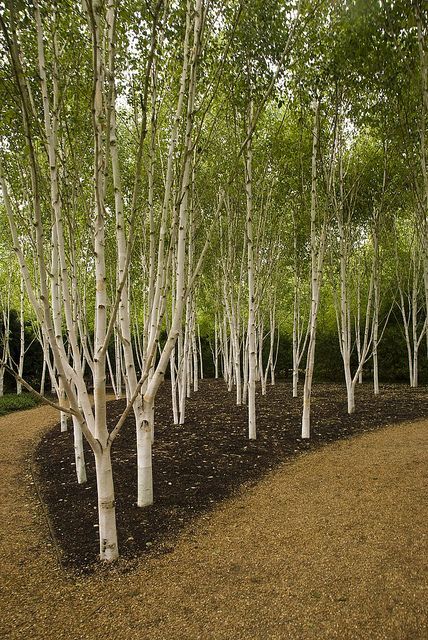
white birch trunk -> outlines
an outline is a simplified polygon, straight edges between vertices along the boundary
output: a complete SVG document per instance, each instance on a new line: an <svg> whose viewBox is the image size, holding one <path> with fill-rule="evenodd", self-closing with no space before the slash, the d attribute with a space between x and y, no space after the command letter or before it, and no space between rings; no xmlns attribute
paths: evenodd
<svg viewBox="0 0 428 640"><path fill-rule="evenodd" d="M249 365L248 339L248 334L246 334L243 352L243 387L242 400L242 404L247 404L248 394Z"/></svg>
<svg viewBox="0 0 428 640"><path fill-rule="evenodd" d="M378 357L379 335L380 292L379 275L379 240L378 236L379 226L379 213L377 210L374 215L373 234L373 286L374 298L373 302L374 306L373 311L373 345L372 349L373 361L373 387L374 395L379 395L380 391L379 382L379 366ZM386 171L384 168L384 184Z"/></svg>
<svg viewBox="0 0 428 640"><path fill-rule="evenodd" d="M173 420L174 425L179 425L179 415L177 399L177 385L176 366L175 361L176 355L176 351L175 346L171 353L170 358L171 387L172 398L172 402Z"/></svg>
<svg viewBox="0 0 428 640"><path fill-rule="evenodd" d="M39 392L43 397L45 393L46 376L47 364L47 358L46 349L47 345L45 345L43 339L41 344L43 355L42 371L40 383Z"/></svg>
<svg viewBox="0 0 428 640"><path fill-rule="evenodd" d="M203 355L202 348L200 330L199 322L197 325L198 343L199 360L200 378L202 381L204 378Z"/></svg>
<svg viewBox="0 0 428 640"><path fill-rule="evenodd" d="M266 388L267 374L269 363L267 364L266 371L266 376L263 364L263 357L264 335L264 325L262 320L258 327L258 367L259 379L261 384L261 388L262 396L266 396Z"/></svg>
<svg viewBox="0 0 428 640"><path fill-rule="evenodd" d="M268 374L268 370L270 369L271 379L271 385L274 386L275 384L275 365L274 356L275 334L275 314L276 304L274 303L270 311L270 347L268 359L268 365L266 369L265 384L266 384Z"/></svg>
<svg viewBox="0 0 428 640"><path fill-rule="evenodd" d="M402 317L404 334L406 345L408 361L409 381L410 387L415 388L418 384L418 354L421 342L425 334L427 325L426 313L421 327L419 330L420 318L419 300L421 281L421 263L423 262L415 242L415 238L413 238L413 243L410 252L410 271L407 283L407 293L403 291L402 276L398 262L398 255L396 252L396 273L399 295L398 305L400 309Z"/></svg>
<svg viewBox="0 0 428 640"><path fill-rule="evenodd" d="M362 357L361 348L361 284L360 273L361 265L359 262L358 267L359 272L357 275L357 314L355 322L355 335L357 354L359 365L361 362ZM363 367L361 366L359 375L358 376L358 384L362 384L363 380Z"/></svg>
<svg viewBox="0 0 428 640"><path fill-rule="evenodd" d="M292 394L293 398L297 398L298 394L299 368L300 361L299 358L299 351L298 347L299 343L298 338L299 316L300 316L299 309L299 299L297 280L295 281L295 289L293 309L293 321L292 344ZM296 273L294 278L297 279Z"/></svg>
<svg viewBox="0 0 428 640"><path fill-rule="evenodd" d="M22 275L20 281L20 347L18 369L18 375L23 378L24 363L25 351L25 330L24 307L24 283ZM22 394L22 384L20 380L17 380L17 395Z"/></svg>
<svg viewBox="0 0 428 640"><path fill-rule="evenodd" d="M302 438L307 439L310 437L311 398L315 353L317 323L319 302L320 296L322 265L323 265L326 227L324 222L317 246L316 227L317 193L317 163L318 147L319 125L319 100L315 100L314 109L313 141L312 158L311 203L311 310L309 330L309 337L304 386L303 391Z"/></svg>
<svg viewBox="0 0 428 640"><path fill-rule="evenodd" d="M226 313L229 322L230 344L231 361L233 359L233 377L236 388L236 403L239 407L242 403L242 390L241 367L241 362L239 336L239 331L237 319L237 314L235 308L235 303L232 291L228 292L225 286L224 298ZM230 375L232 379L232 373Z"/></svg>
<svg viewBox="0 0 428 640"><path fill-rule="evenodd" d="M100 559L110 561L118 558L118 548L116 526L114 489L106 411L106 370L107 302L105 251L105 230L104 207L106 164L104 86L105 70L100 54L102 50L102 40L100 24L102 6L100 0L93 0L90 18L93 28L94 72L93 113L94 139L94 174L95 196L94 247L96 285L95 308L94 362L93 370L94 394L95 437L100 446L95 451L96 474L97 479L100 547ZM111 15L113 7L110 3L106 13Z"/></svg>
<svg viewBox="0 0 428 640"><path fill-rule="evenodd" d="M199 365L198 350L196 336L195 330L196 331L195 313L193 310L193 314L192 329L193 327L192 336L192 344L193 366L193 391L196 392L199 390Z"/></svg>
<svg viewBox="0 0 428 640"><path fill-rule="evenodd" d="M114 376L110 358L108 350L107 349L106 357L110 379L112 389L116 399L120 399L119 398L117 394L115 380L115 376Z"/></svg>
<svg viewBox="0 0 428 640"><path fill-rule="evenodd" d="M0 397L4 396L4 380L6 363L8 362L9 358L10 325L10 285L6 297L7 297L5 307L3 310L3 328L2 351L2 356L0 364Z"/></svg>
<svg viewBox="0 0 428 640"><path fill-rule="evenodd" d="M292 397L297 399L298 395L299 372L302 359L306 350L307 341L309 336L310 322L310 317L307 323L305 337L302 343L302 337L303 327L301 317L301 297L300 292L301 282L301 278L297 237L297 223L294 208L293 211L293 242L294 254L293 258L294 264L294 277L293 316L292 345Z"/></svg>
<svg viewBox="0 0 428 640"><path fill-rule="evenodd" d="M73 434L74 446L75 462L76 472L78 484L84 484L87 480L85 460L84 454L83 437L81 426L79 421L76 416L72 416L73 426Z"/></svg>
<svg viewBox="0 0 428 640"><path fill-rule="evenodd" d="M214 359L215 379L217 380L219 377L219 355L218 334L218 326L217 315L216 313L215 319L215 323L214 344Z"/></svg>
<svg viewBox="0 0 428 640"><path fill-rule="evenodd" d="M115 501L110 447L106 447L100 451L95 453L97 491L99 522L99 545L100 559L106 561L114 561L118 556L118 546L116 526Z"/></svg>
<svg viewBox="0 0 428 640"><path fill-rule="evenodd" d="M115 379L115 393L116 399L120 399L122 396L122 382L123 378L122 369L122 354L119 336L116 329L114 333L115 357L115 370L116 374Z"/></svg>
<svg viewBox="0 0 428 640"><path fill-rule="evenodd" d="M58 398L60 406L65 406L66 400L66 395L63 382L61 378L59 378L58 385ZM68 414L62 410L60 413L60 422L61 432L66 432L68 428Z"/></svg>
<svg viewBox="0 0 428 640"><path fill-rule="evenodd" d="M152 440L154 408L154 399L145 400L144 398L142 412L142 419L140 423L137 427L137 481L138 485L137 489L137 505L140 507L145 507L153 504L153 488L152 465Z"/></svg>
<svg viewBox="0 0 428 640"><path fill-rule="evenodd" d="M4 393L4 384L5 366L2 364L0 364L0 397L3 397Z"/></svg>
<svg viewBox="0 0 428 640"><path fill-rule="evenodd" d="M0 179L15 250L18 257L28 296L52 351L54 365L73 414L80 419L81 428L95 453L98 495L100 543L100 559L113 560L118 556L112 475L106 418L105 377L106 321L106 304L103 201L105 168L103 117L103 67L101 59L101 4L95 0L91 1L88 15L92 28L94 92L93 96L95 206L96 214L94 224L94 262L96 278L96 306L94 360L94 414L91 407L81 365L82 360L74 318L69 274L58 184L58 169L56 160L58 121L58 75L53 69L54 107L51 114L44 55L44 37L38 1L34 0L34 15L36 23L40 81L47 149L49 157L49 174L51 190L52 222L52 269L49 273L45 260L45 237L40 188L40 169L34 147L30 122L31 107L19 50L13 7L11 11L11 50L16 81L19 86L22 111L23 127L28 146L28 163L30 176L37 277L40 295L35 292L27 263L23 253L5 178L0 163ZM58 302L60 287L68 340L74 368L70 364L69 355L65 350L61 327L61 306ZM50 304L48 280L51 280L52 308ZM78 407L78 397L83 409Z"/></svg>
<svg viewBox="0 0 428 640"><path fill-rule="evenodd" d="M247 260L248 278L248 354L249 362L248 385L248 431L249 439L256 439L256 369L257 365L256 344L256 335L254 265L253 226L253 206L252 183L252 131L253 105L251 101L248 112L247 135L247 141L245 147L245 183L247 214L246 219Z"/></svg>

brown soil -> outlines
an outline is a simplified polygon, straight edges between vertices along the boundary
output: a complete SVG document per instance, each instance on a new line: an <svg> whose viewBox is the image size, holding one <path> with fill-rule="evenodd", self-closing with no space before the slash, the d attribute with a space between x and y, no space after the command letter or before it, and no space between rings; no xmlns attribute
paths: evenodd
<svg viewBox="0 0 428 640"><path fill-rule="evenodd" d="M55 411L45 407L0 418L2 438L0 524L2 547L0 610L0 636L6 638L119 640L268 639L354 639L425 640L428 622L427 503L428 423L403 424L344 441L304 455L270 473L256 485L241 492L189 524L177 538L174 548L168 555L148 555L132 563L132 570L123 571L129 563L120 563L114 568L100 569L88 578L65 572L58 566L43 508L35 495L27 460L31 443L46 426L56 421ZM421 392L420 405L426 403Z"/></svg>
<svg viewBox="0 0 428 640"><path fill-rule="evenodd" d="M284 461L325 444L388 424L428 416L428 393L424 387L416 390L396 385L384 387L381 397L375 398L370 384L358 388L356 413L349 417L346 412L346 392L340 385L316 385L313 398L312 435L310 442L300 439L301 398L293 400L290 385L282 383L268 388L267 397L257 397L258 436L256 441L249 441L246 435L246 407L236 407L234 393L228 393L223 381L203 380L199 392L186 404L186 425L174 426L171 422L172 415L169 384L162 386L157 402L154 459L155 505L142 510L136 507L136 478L135 423L132 416L115 443L113 453L120 551L122 558L129 560L145 555L171 553L178 534L198 515L209 510L246 484L251 484ZM72 432L63 435L57 427L44 437L37 449L35 459L38 464L40 492L47 505L64 566L85 573L94 569L97 563L98 544L96 483L93 457L87 447L88 483L79 487L75 478ZM125 405L124 401L109 403L108 420L112 429Z"/></svg>

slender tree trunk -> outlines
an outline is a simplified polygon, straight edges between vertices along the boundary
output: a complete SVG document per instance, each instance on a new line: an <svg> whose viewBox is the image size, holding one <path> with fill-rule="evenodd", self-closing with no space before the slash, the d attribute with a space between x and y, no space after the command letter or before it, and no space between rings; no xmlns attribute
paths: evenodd
<svg viewBox="0 0 428 640"><path fill-rule="evenodd" d="M309 332L309 338L303 394L302 438L306 439L310 437L311 396L315 354L316 336L318 312L321 284L321 278L324 252L326 228L325 221L317 245L316 222L317 200L317 163L318 147L319 125L319 101L317 100L314 106L314 115L313 138L312 161L311 200L311 310Z"/></svg>
<svg viewBox="0 0 428 640"><path fill-rule="evenodd" d="M217 313L215 316L215 324L214 345L214 359L215 379L217 380L219 377L219 355L218 334L218 326Z"/></svg>
<svg viewBox="0 0 428 640"><path fill-rule="evenodd" d="M301 281L298 246L297 235L298 234L296 216L293 208L293 236L294 258L294 277L293 318L292 343L292 395L294 399L298 397L299 370L302 359L306 349L307 341L309 334L310 323L308 322L306 328L306 334L302 344L301 302L301 294L300 296Z"/></svg>
<svg viewBox="0 0 428 640"><path fill-rule="evenodd" d="M85 460L84 453L83 440L83 436L81 426L79 421L77 417L73 415L73 434L74 444L75 462L77 479L79 484L84 484L87 480Z"/></svg>
<svg viewBox="0 0 428 640"><path fill-rule="evenodd" d="M361 286L360 275L361 265L362 264L358 263L358 268L359 272L357 275L357 314L355 322L355 337L357 353L358 360L359 366L362 358L361 343ZM358 375L358 384L363 384L363 366L361 366L360 371Z"/></svg>
<svg viewBox="0 0 428 640"><path fill-rule="evenodd" d="M374 223L373 242L373 277L374 299L373 322L373 345L372 349L373 361L373 385L374 395L379 395L380 391L379 384L379 368L378 355L379 333L379 309L380 305L379 284L379 251L378 228L378 215L376 215Z"/></svg>
<svg viewBox="0 0 428 640"><path fill-rule="evenodd" d="M40 395L44 396L45 392L46 370L46 362L45 358L43 358L42 369L40 384L39 391Z"/></svg>
<svg viewBox="0 0 428 640"><path fill-rule="evenodd" d="M123 377L122 370L122 354L119 336L116 329L114 333L115 357L115 369L116 373L115 378L115 393L116 399L120 399L122 396L122 381Z"/></svg>
<svg viewBox="0 0 428 640"><path fill-rule="evenodd" d="M267 377L268 363L266 367L266 376L263 364L263 357L264 335L264 325L262 320L258 327L258 357L259 367L258 365L259 379L261 384L261 388L262 396L266 396L266 383Z"/></svg>
<svg viewBox="0 0 428 640"><path fill-rule="evenodd" d="M298 394L299 368L300 359L299 358L299 342L298 337L299 315L299 311L298 306L299 302L299 298L296 284L295 286L295 290L293 310L293 322L292 345L292 356L293 360L292 369L292 392L293 398L297 398Z"/></svg>
<svg viewBox="0 0 428 640"><path fill-rule="evenodd" d="M119 396L117 394L115 381L115 377L113 373L110 356L108 351L107 349L106 357L110 379L111 386L116 399L119 399Z"/></svg>
<svg viewBox="0 0 428 640"><path fill-rule="evenodd" d="M248 386L248 431L249 439L256 439L256 402L255 398L256 386L256 368L257 364L256 347L255 290L253 231L253 206L252 183L252 141L251 137L252 129L253 105L251 101L248 112L247 135L247 141L245 147L245 176L246 198L247 211L246 222L247 257L248 279L248 353L249 363Z"/></svg>
<svg viewBox="0 0 428 640"><path fill-rule="evenodd" d="M89 17L92 25L94 80L93 101L95 206L94 239L95 272L96 280L94 354L94 399L95 437L100 446L95 451L96 474L97 478L100 545L100 559L109 561L118 558L118 548L116 526L114 489L110 446L108 442L106 407L106 348L105 343L107 332L107 302L105 244L105 211L104 207L106 166L106 124L105 117L106 109L104 89L105 75L104 63L101 57L102 45L102 31L100 23L102 8L100 0L92 0ZM107 10L107 24L113 12L111 3Z"/></svg>
<svg viewBox="0 0 428 640"><path fill-rule="evenodd" d="M247 404L248 394L249 365L248 339L248 333L245 337L243 352L243 385L242 404Z"/></svg>
<svg viewBox="0 0 428 640"><path fill-rule="evenodd" d="M179 414L177 400L177 387L176 366L175 361L176 355L176 351L175 346L171 353L170 360L171 387L172 399L173 421L174 425L179 425Z"/></svg>
<svg viewBox="0 0 428 640"><path fill-rule="evenodd" d="M233 361L233 377L236 387L236 403L239 407L242 403L242 390L241 367L241 359L239 337L239 331L237 318L237 314L235 308L235 302L232 291L228 292L225 284L225 289L224 296L226 313L229 321L230 339L230 346L231 358Z"/></svg>
<svg viewBox="0 0 428 640"><path fill-rule="evenodd" d="M7 294L7 299L5 308L3 310L3 326L2 349L2 358L0 364L0 397L4 396L4 380L6 363L8 362L9 358L10 325L10 285Z"/></svg>
<svg viewBox="0 0 428 640"><path fill-rule="evenodd" d="M153 504L153 483L152 460L152 441L154 406L154 399L150 399L143 398L142 419L138 425L137 430L137 475L138 489L137 493L138 497L137 504L140 508Z"/></svg>
<svg viewBox="0 0 428 640"><path fill-rule="evenodd" d="M270 368L271 380L271 386L275 385L275 367L274 356L275 334L275 309L276 305L274 303L270 311L270 330L269 334L270 338L270 343L268 361L268 366L266 370L265 385L267 381L268 371Z"/></svg>
<svg viewBox="0 0 428 640"><path fill-rule="evenodd" d="M66 395L63 383L61 378L59 378L58 385L58 399L61 406L65 406L66 400ZM67 424L68 420L68 414L61 410L60 415L61 432L66 432L68 428Z"/></svg>
<svg viewBox="0 0 428 640"><path fill-rule="evenodd" d="M25 351L25 330L24 307L24 281L21 275L20 282L20 347L18 369L18 375L23 378L24 363ZM17 379L17 395L22 394L22 383Z"/></svg>
<svg viewBox="0 0 428 640"><path fill-rule="evenodd" d="M197 324L198 344L199 359L200 377L202 381L204 378L203 357L202 347L201 342L200 328L199 323Z"/></svg>

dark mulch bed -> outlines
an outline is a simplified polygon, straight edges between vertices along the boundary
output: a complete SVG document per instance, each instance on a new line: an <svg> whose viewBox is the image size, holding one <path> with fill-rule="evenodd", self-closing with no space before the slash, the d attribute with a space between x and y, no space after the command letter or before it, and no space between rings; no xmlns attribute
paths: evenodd
<svg viewBox="0 0 428 640"><path fill-rule="evenodd" d="M255 442L246 439L246 407L236 407L234 393L229 394L222 381L204 380L200 386L200 391L188 401L186 425L174 426L171 419L170 386L166 382L158 394L156 409L154 456L155 505L144 509L136 508L136 466L134 422L130 417L114 445L113 453L120 554L129 560L144 553L158 554L171 552L176 536L194 516L207 511L245 483L257 481L262 475L282 462L302 452L336 440L396 422L428 417L428 392L425 388L413 389L398 385L383 386L379 397L375 397L369 385L359 386L356 396L356 413L350 417L346 412L346 394L343 387L336 385L315 385L313 394L312 437L310 442L300 440L301 398L292 399L290 385L282 383L269 387L265 398L258 394L257 404L258 438ZM82 572L93 571L98 551L95 472L92 453L86 452L88 483L79 487L75 479L72 431L63 435L57 426L43 438L36 451L39 490L47 506L65 566ZM112 401L108 407L108 419L113 426L124 407L124 401Z"/></svg>

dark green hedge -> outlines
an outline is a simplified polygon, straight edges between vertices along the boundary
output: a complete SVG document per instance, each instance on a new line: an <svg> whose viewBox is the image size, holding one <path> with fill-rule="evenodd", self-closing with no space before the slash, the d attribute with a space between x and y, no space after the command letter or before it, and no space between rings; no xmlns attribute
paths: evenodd
<svg viewBox="0 0 428 640"><path fill-rule="evenodd" d="M0 417L14 411L17 411L32 408L40 403L39 399L29 393L23 393L19 395L11 394L7 394L1 397L0 398Z"/></svg>

